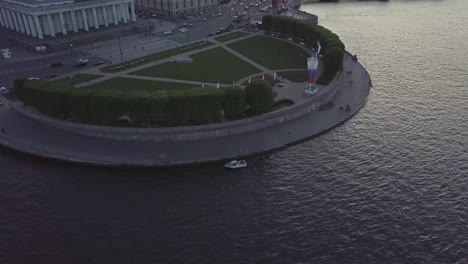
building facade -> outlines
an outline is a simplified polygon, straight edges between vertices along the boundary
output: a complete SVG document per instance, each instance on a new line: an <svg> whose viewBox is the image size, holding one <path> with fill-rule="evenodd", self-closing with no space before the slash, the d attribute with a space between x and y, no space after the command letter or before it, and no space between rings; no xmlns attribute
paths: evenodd
<svg viewBox="0 0 468 264"><path fill-rule="evenodd" d="M136 5L138 9L157 14L167 16L176 16L186 14L191 14L213 10L218 6L218 0L135 0Z"/></svg>
<svg viewBox="0 0 468 264"><path fill-rule="evenodd" d="M136 21L135 9L133 0L90 0L86 1L72 0L0 0L0 26L24 34L37 38L42 39L46 36L54 37L58 34L67 35L67 32L71 32L88 31L92 28L97 29L108 27L114 25L125 24Z"/></svg>

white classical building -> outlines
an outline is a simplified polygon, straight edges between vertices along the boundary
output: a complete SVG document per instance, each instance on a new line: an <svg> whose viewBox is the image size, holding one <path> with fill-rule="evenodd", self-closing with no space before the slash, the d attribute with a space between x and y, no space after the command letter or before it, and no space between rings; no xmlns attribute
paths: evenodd
<svg viewBox="0 0 468 264"><path fill-rule="evenodd" d="M189 14L199 12L203 12L207 11L212 10L218 7L218 0L135 0L137 7L141 10L152 12L163 15L175 16L185 14Z"/></svg>
<svg viewBox="0 0 468 264"><path fill-rule="evenodd" d="M77 32L81 30L87 31L91 28L97 29L136 21L135 9L133 0L28 0L0 0L0 26L24 34L42 39L46 36L54 37L58 34L67 35L67 32Z"/></svg>

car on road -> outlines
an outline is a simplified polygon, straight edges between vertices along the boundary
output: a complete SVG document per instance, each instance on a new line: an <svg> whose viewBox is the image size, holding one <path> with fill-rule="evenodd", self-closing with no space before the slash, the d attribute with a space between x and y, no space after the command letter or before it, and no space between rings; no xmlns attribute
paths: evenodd
<svg viewBox="0 0 468 264"><path fill-rule="evenodd" d="M179 25L179 28L183 28L187 27L187 23L182 23L184 24Z"/></svg>
<svg viewBox="0 0 468 264"><path fill-rule="evenodd" d="M168 30L164 32L164 35L169 35L173 34L173 31L172 30Z"/></svg>
<svg viewBox="0 0 468 264"><path fill-rule="evenodd" d="M188 27L192 27L194 25L190 23L189 25L188 23Z"/></svg>
<svg viewBox="0 0 468 264"><path fill-rule="evenodd" d="M51 67L59 67L64 65L64 63L62 62L54 62L49 65Z"/></svg>
<svg viewBox="0 0 468 264"><path fill-rule="evenodd" d="M28 80L40 80L40 78L34 77L29 77Z"/></svg>
<svg viewBox="0 0 468 264"><path fill-rule="evenodd" d="M202 20L203 22L207 20L207 18L205 16Z"/></svg>
<svg viewBox="0 0 468 264"><path fill-rule="evenodd" d="M178 30L182 33L184 33L188 32L188 29L184 27L182 28L181 28Z"/></svg>
<svg viewBox="0 0 468 264"><path fill-rule="evenodd" d="M246 5L244 9L247 10L250 8L247 6Z"/></svg>
<svg viewBox="0 0 468 264"><path fill-rule="evenodd" d="M218 17L223 15L222 14L220 11L217 15Z"/></svg>
<svg viewBox="0 0 468 264"><path fill-rule="evenodd" d="M89 61L86 59L80 58L82 59L78 59L75 63L75 66L78 67L86 66L87 65Z"/></svg>

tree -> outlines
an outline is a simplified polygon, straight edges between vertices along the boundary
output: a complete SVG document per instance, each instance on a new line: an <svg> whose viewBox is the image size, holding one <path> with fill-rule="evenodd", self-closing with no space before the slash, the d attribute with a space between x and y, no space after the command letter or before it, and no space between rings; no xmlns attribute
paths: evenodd
<svg viewBox="0 0 468 264"><path fill-rule="evenodd" d="M249 105L249 110L255 113L260 113L265 112L271 109L273 102L273 93L272 88L269 83L263 80L255 80L248 84L245 88L246 98Z"/></svg>
<svg viewBox="0 0 468 264"><path fill-rule="evenodd" d="M229 87L223 89L224 94L224 98L223 105L224 115L227 117L233 118L242 116L243 112L246 110L247 106L246 95L245 91L241 88L237 87Z"/></svg>
<svg viewBox="0 0 468 264"><path fill-rule="evenodd" d="M267 15L262 18L262 27L266 32L267 34L271 34L270 33L272 29L272 23L273 17L271 15Z"/></svg>

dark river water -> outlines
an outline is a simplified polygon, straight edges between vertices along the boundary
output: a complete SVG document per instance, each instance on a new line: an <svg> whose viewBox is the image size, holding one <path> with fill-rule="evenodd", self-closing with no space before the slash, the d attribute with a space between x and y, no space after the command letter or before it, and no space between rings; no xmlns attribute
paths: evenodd
<svg viewBox="0 0 468 264"><path fill-rule="evenodd" d="M449 263L468 263L468 0L401 1L304 5L302 9L319 15L319 22L335 31L368 69L373 79L374 88L365 108L347 123L316 139L266 155L250 159L248 169L233 172L225 171L221 165L171 169L110 169L83 167L45 161L0 150L0 263L139 263Z"/></svg>

